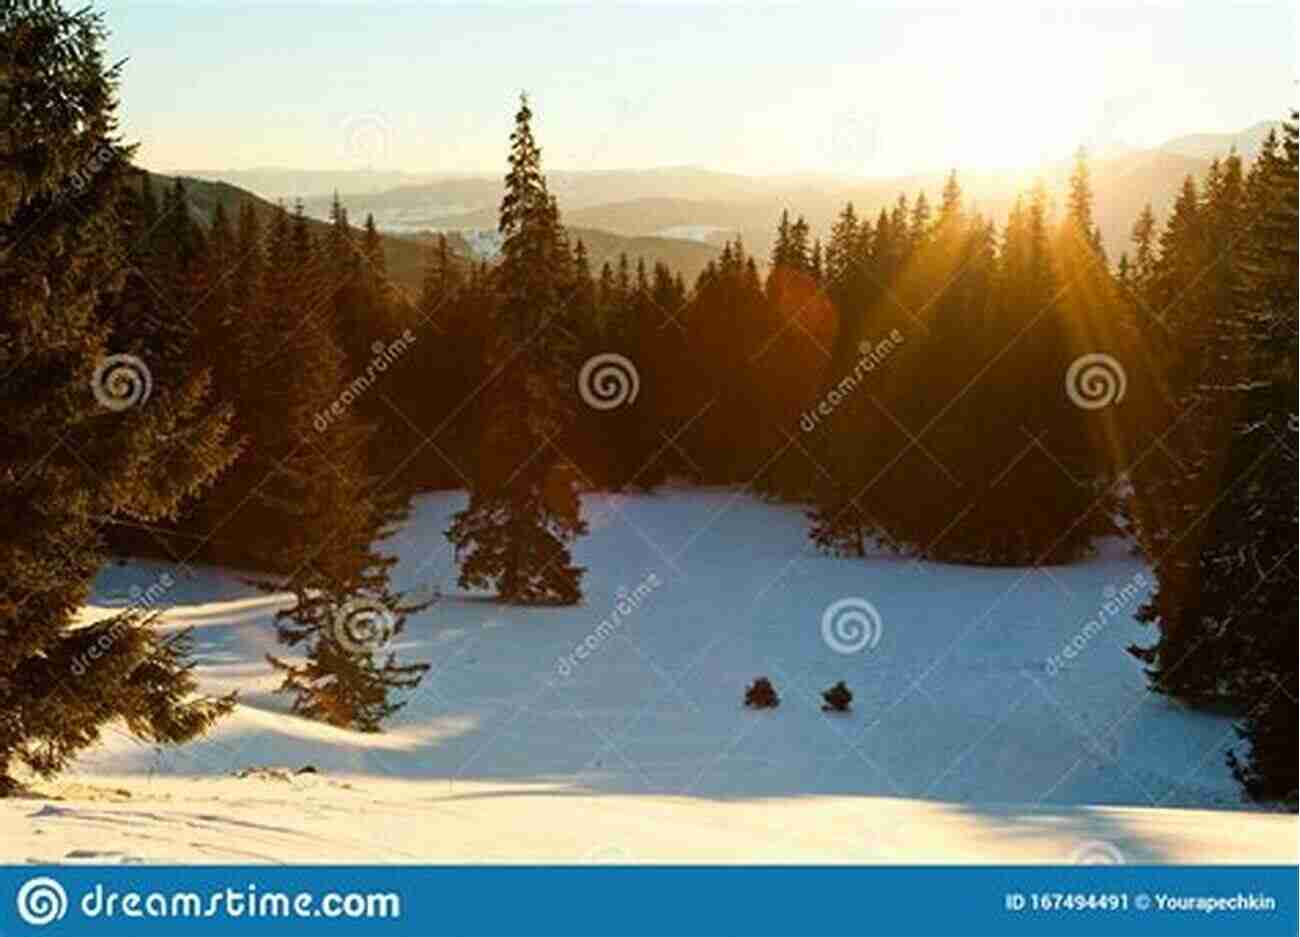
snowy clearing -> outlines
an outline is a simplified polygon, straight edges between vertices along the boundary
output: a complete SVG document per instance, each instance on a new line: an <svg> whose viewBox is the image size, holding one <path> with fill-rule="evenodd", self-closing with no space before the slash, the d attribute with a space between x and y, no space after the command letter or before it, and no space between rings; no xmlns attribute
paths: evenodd
<svg viewBox="0 0 1300 937"><path fill-rule="evenodd" d="M588 567L583 606L557 609L516 609L458 592L444 531L463 494L424 496L392 547L401 557L400 586L443 595L392 647L404 661L431 661L432 669L384 734L366 736L290 716L263 655L278 650L270 621L280 599L259 594L231 572L133 561L105 568L87 616L108 615L168 576L166 628L194 628L202 682L215 693L238 687L242 705L206 739L178 749L156 750L115 731L57 782L36 783L34 795L0 802L0 858L22 862L385 862L885 862L1030 863L1106 859L1153 863L1296 862L1296 817L1243 804L1222 758L1235 739L1230 718L1188 710L1147 691L1139 664L1122 649L1152 635L1131 619L1151 580L1124 544L1110 543L1089 563L1041 570L985 569L926 564L881 554L864 561L820 556L810 551L801 510L718 490L669 490L649 496L592 495L583 502L592 533L577 544L576 559ZM823 634L823 611L845 599L869 602L879 619ZM740 706L745 685L761 674L771 678L783 700L776 710L750 711ZM851 713L823 714L819 692L842 679L855 694Z"/></svg>

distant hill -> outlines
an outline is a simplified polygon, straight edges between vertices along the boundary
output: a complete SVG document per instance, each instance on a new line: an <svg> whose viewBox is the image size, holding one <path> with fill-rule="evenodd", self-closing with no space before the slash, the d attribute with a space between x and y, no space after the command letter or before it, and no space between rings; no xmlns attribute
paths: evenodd
<svg viewBox="0 0 1300 937"><path fill-rule="evenodd" d="M607 262L614 268L618 266L620 255L626 254L633 268L639 258L644 259L648 270L658 262L663 262L675 273L681 273L689 287L708 263L720 254L719 246L695 240L653 237L630 237L585 227L566 225L570 238L574 242L581 240L587 250L593 276L599 276L602 265ZM496 259L500 249L501 238L493 228L477 228L468 230L446 231L450 244L465 246L467 256L490 262ZM402 236L426 243L432 242L437 232L425 230L416 234Z"/></svg>
<svg viewBox="0 0 1300 937"><path fill-rule="evenodd" d="M267 167L244 170L182 170L171 174L211 181L225 181L270 200L321 197L327 197L336 192L351 194L373 193L430 181L438 177L433 174L415 174L398 171L358 170L302 170Z"/></svg>
<svg viewBox="0 0 1300 937"><path fill-rule="evenodd" d="M183 177L192 215L202 224L209 225L219 203L223 206L232 223L237 219L243 203L250 203L264 220L277 207L274 203L228 182L212 181L190 177ZM390 277L413 296L419 291L427 248L414 240L385 234L383 242ZM174 177L155 173L149 173L158 196L173 184ZM453 252L463 260L471 254L468 247L459 237L450 239ZM318 233L326 229L325 222L313 219L310 223Z"/></svg>
<svg viewBox="0 0 1300 937"><path fill-rule="evenodd" d="M873 216L905 192L911 200L921 190L936 203L945 174L933 173L895 178L870 178L812 174L754 177L689 167L659 169L548 173L549 186L559 199L565 223L582 233L596 265L623 252L665 262L691 280L726 240L740 237L760 261L766 257L782 210L804 215L816 234L825 237L844 204L852 200L860 215ZM370 172L344 173L257 170L206 175L276 189L316 190L319 194L302 196L307 213L317 218L327 217L331 190L338 189L356 221L373 212L381 229L391 235L428 239L429 232L445 231L462 257L491 258L495 245L496 213L502 190L501 175L441 176ZM1176 138L1155 149L1113 151L1092 161L1096 219L1112 259L1127 248L1131 226L1148 201L1159 218L1167 212L1185 176L1205 173L1211 159L1235 147L1247 160L1254 157L1273 122L1265 121L1233 134L1195 134ZM1059 208L1063 207L1071 163L1066 160L1035 171L958 172L968 202L1001 225L1016 197L1041 177ZM392 271L401 282L418 283L419 258L410 256L410 239L394 237Z"/></svg>
<svg viewBox="0 0 1300 937"><path fill-rule="evenodd" d="M638 257L644 257L649 266L660 260L691 282L711 259L719 253L717 246L691 240L621 235L583 227L571 227L573 239L581 237L588 249L595 273L605 261L616 263L620 253L627 253L634 264ZM187 195L194 218L204 225L209 225L219 203L233 222L244 203L251 203L259 213L269 213L276 208L275 203L228 182L184 177ZM390 277L413 297L420 287L429 244L434 234L428 227L414 227L400 234L384 233L383 241ZM492 258L491 238L473 238L455 229L445 231L453 254L462 264ZM369 207L354 198L343 200L355 225L360 223ZM157 194L173 184L173 176L150 173ZM495 207L482 220L482 227L495 232ZM310 220L314 229L323 233L326 223L319 217ZM311 203L315 212L328 211L328 201Z"/></svg>
<svg viewBox="0 0 1300 937"><path fill-rule="evenodd" d="M708 263L720 254L719 246L690 240L658 237L629 237L591 228L569 224L571 238L581 238L588 250L594 274L598 275L602 264L608 262L616 268L620 254L626 253L634 266L638 258L645 258L648 270L657 262L663 262L675 273L681 273L689 288Z"/></svg>
<svg viewBox="0 0 1300 937"><path fill-rule="evenodd" d="M934 173L898 178L847 179L839 176L802 177L737 198L734 193L709 199L678 197L635 197L565 211L566 222L610 231L629 236L691 237L718 245L739 235L760 260L767 256L782 210L804 215L817 236L827 237L835 218L850 200L860 215L874 216L905 193L911 201L922 190L936 206L946 175ZM1208 168L1208 160L1158 150L1131 152L1091 162L1097 221L1105 243L1114 257L1127 247L1131 226L1144 205L1150 202L1158 217L1168 210L1186 174L1200 175ZM1041 177L1059 209L1063 210L1072 163L1063 161L1032 173L1017 171L957 172L968 204L1002 224L1015 199Z"/></svg>
<svg viewBox="0 0 1300 937"><path fill-rule="evenodd" d="M1246 159L1253 159L1259 152L1263 142L1270 130L1280 130L1280 121L1263 121L1236 133L1214 134L1192 134L1176 138L1165 143L1158 149L1162 152L1194 158L1209 159L1226 154L1233 148Z"/></svg>
<svg viewBox="0 0 1300 937"><path fill-rule="evenodd" d="M904 193L911 199L924 190L934 206L946 178L940 173L888 179L845 179L837 176L807 177L781 185L761 186L740 198L727 186L728 197L702 198L639 196L598 204L575 207L562 202L565 224L610 232L627 237L684 239L717 246L738 236L762 261L767 255L782 210L804 215L816 234L826 238L837 214L851 200L860 214L874 216ZM1092 163L1096 215L1103 238L1114 257L1127 247L1130 227L1147 201L1159 216L1169 209L1185 175L1204 173L1209 161L1158 151L1135 151ZM382 194L384 207L393 214L384 217L415 223L470 229L494 225L495 206L439 216L437 189L422 187L419 202L408 189ZM984 172L958 174L969 203L1002 224L1017 195L1029 189L1037 177L1023 172ZM1063 208L1071 164L1065 161L1045 168L1039 173L1059 207ZM362 197L357 204L368 206L381 204Z"/></svg>

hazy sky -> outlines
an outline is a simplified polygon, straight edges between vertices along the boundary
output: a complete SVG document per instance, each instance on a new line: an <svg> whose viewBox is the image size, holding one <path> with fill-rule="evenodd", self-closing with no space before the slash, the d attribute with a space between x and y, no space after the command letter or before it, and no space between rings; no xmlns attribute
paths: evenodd
<svg viewBox="0 0 1300 937"><path fill-rule="evenodd" d="M673 4L546 6L534 3L250 2L237 0L103 1L115 57L128 57L122 89L124 131L142 144L140 160L154 170L271 167L330 169L371 168L423 172L500 170L517 91L530 90L548 168L588 169L691 165L753 173L824 171L889 175L957 166L972 168L1024 165L1066 154L1082 141L1097 150L1117 144L1150 145L1187 132L1235 130L1280 114L1294 102L1296 23L1292 4L1090 5L1064 10L1025 4L973 4L923 9L912 4L816 5Z"/></svg>

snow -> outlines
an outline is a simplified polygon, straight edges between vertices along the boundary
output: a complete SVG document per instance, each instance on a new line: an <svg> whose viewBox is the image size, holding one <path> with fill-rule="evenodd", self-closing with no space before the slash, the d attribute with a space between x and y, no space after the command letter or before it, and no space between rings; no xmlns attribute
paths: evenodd
<svg viewBox="0 0 1300 937"><path fill-rule="evenodd" d="M459 234L463 239L474 257L483 260L494 260L500 256L504 238L496 229L449 227L434 225L429 230L452 232Z"/></svg>
<svg viewBox="0 0 1300 937"><path fill-rule="evenodd" d="M379 207L369 211L357 211L355 217L374 216L377 228L381 231L401 234L414 233L430 230L457 230L444 227L448 222L493 207L489 205L480 205L457 203L447 203L436 199L397 207ZM308 213L318 220L329 221L329 207L321 203Z"/></svg>
<svg viewBox="0 0 1300 937"><path fill-rule="evenodd" d="M735 228L712 225L697 224L671 226L654 232L654 236L658 237L689 240L704 243L718 244L728 239L739 235Z"/></svg>
<svg viewBox="0 0 1300 937"><path fill-rule="evenodd" d="M441 597L392 646L402 659L429 661L433 669L382 735L339 730L292 716L263 655L279 649L269 622L285 597L259 594L232 571L132 561L105 568L85 617L106 616L164 580L165 628L194 628L201 681L211 691L240 690L241 705L205 739L177 749L154 749L114 729L67 774L21 799L0 800L0 858L10 861L789 862L1065 862L1100 843L1130 862L1296 862L1295 815L1244 805L1222 759L1234 739L1230 718L1188 710L1147 691L1139 664L1123 648L1152 636L1131 618L1152 578L1124 543L1108 542L1091 562L1039 570L956 567L879 554L864 560L824 557L809 549L801 507L768 505L731 490L667 490L655 495L588 495L583 504L592 532L577 544L576 559L588 567L581 607L514 609L459 590L444 531L463 494L422 496L408 524L393 540L401 587ZM745 685L768 675L783 698L780 708L755 713L740 706ZM849 623L823 637L823 612L846 599L850 609L872 608L865 634ZM819 692L842 678L855 694L851 713L822 713Z"/></svg>

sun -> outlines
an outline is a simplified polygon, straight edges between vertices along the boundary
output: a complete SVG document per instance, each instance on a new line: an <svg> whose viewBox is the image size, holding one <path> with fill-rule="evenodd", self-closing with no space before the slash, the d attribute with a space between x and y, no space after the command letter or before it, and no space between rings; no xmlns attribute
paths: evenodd
<svg viewBox="0 0 1300 937"><path fill-rule="evenodd" d="M1113 92L1107 90L1117 77L1106 69L1116 61L1083 30L1027 12L971 13L946 23L946 29L905 44L883 61L863 65L859 74L845 84L845 101L865 86L885 91L873 100L876 149L865 172L876 176L955 168L966 171L1027 170L1068 157L1075 148L1112 136L1104 123L1113 116Z"/></svg>

